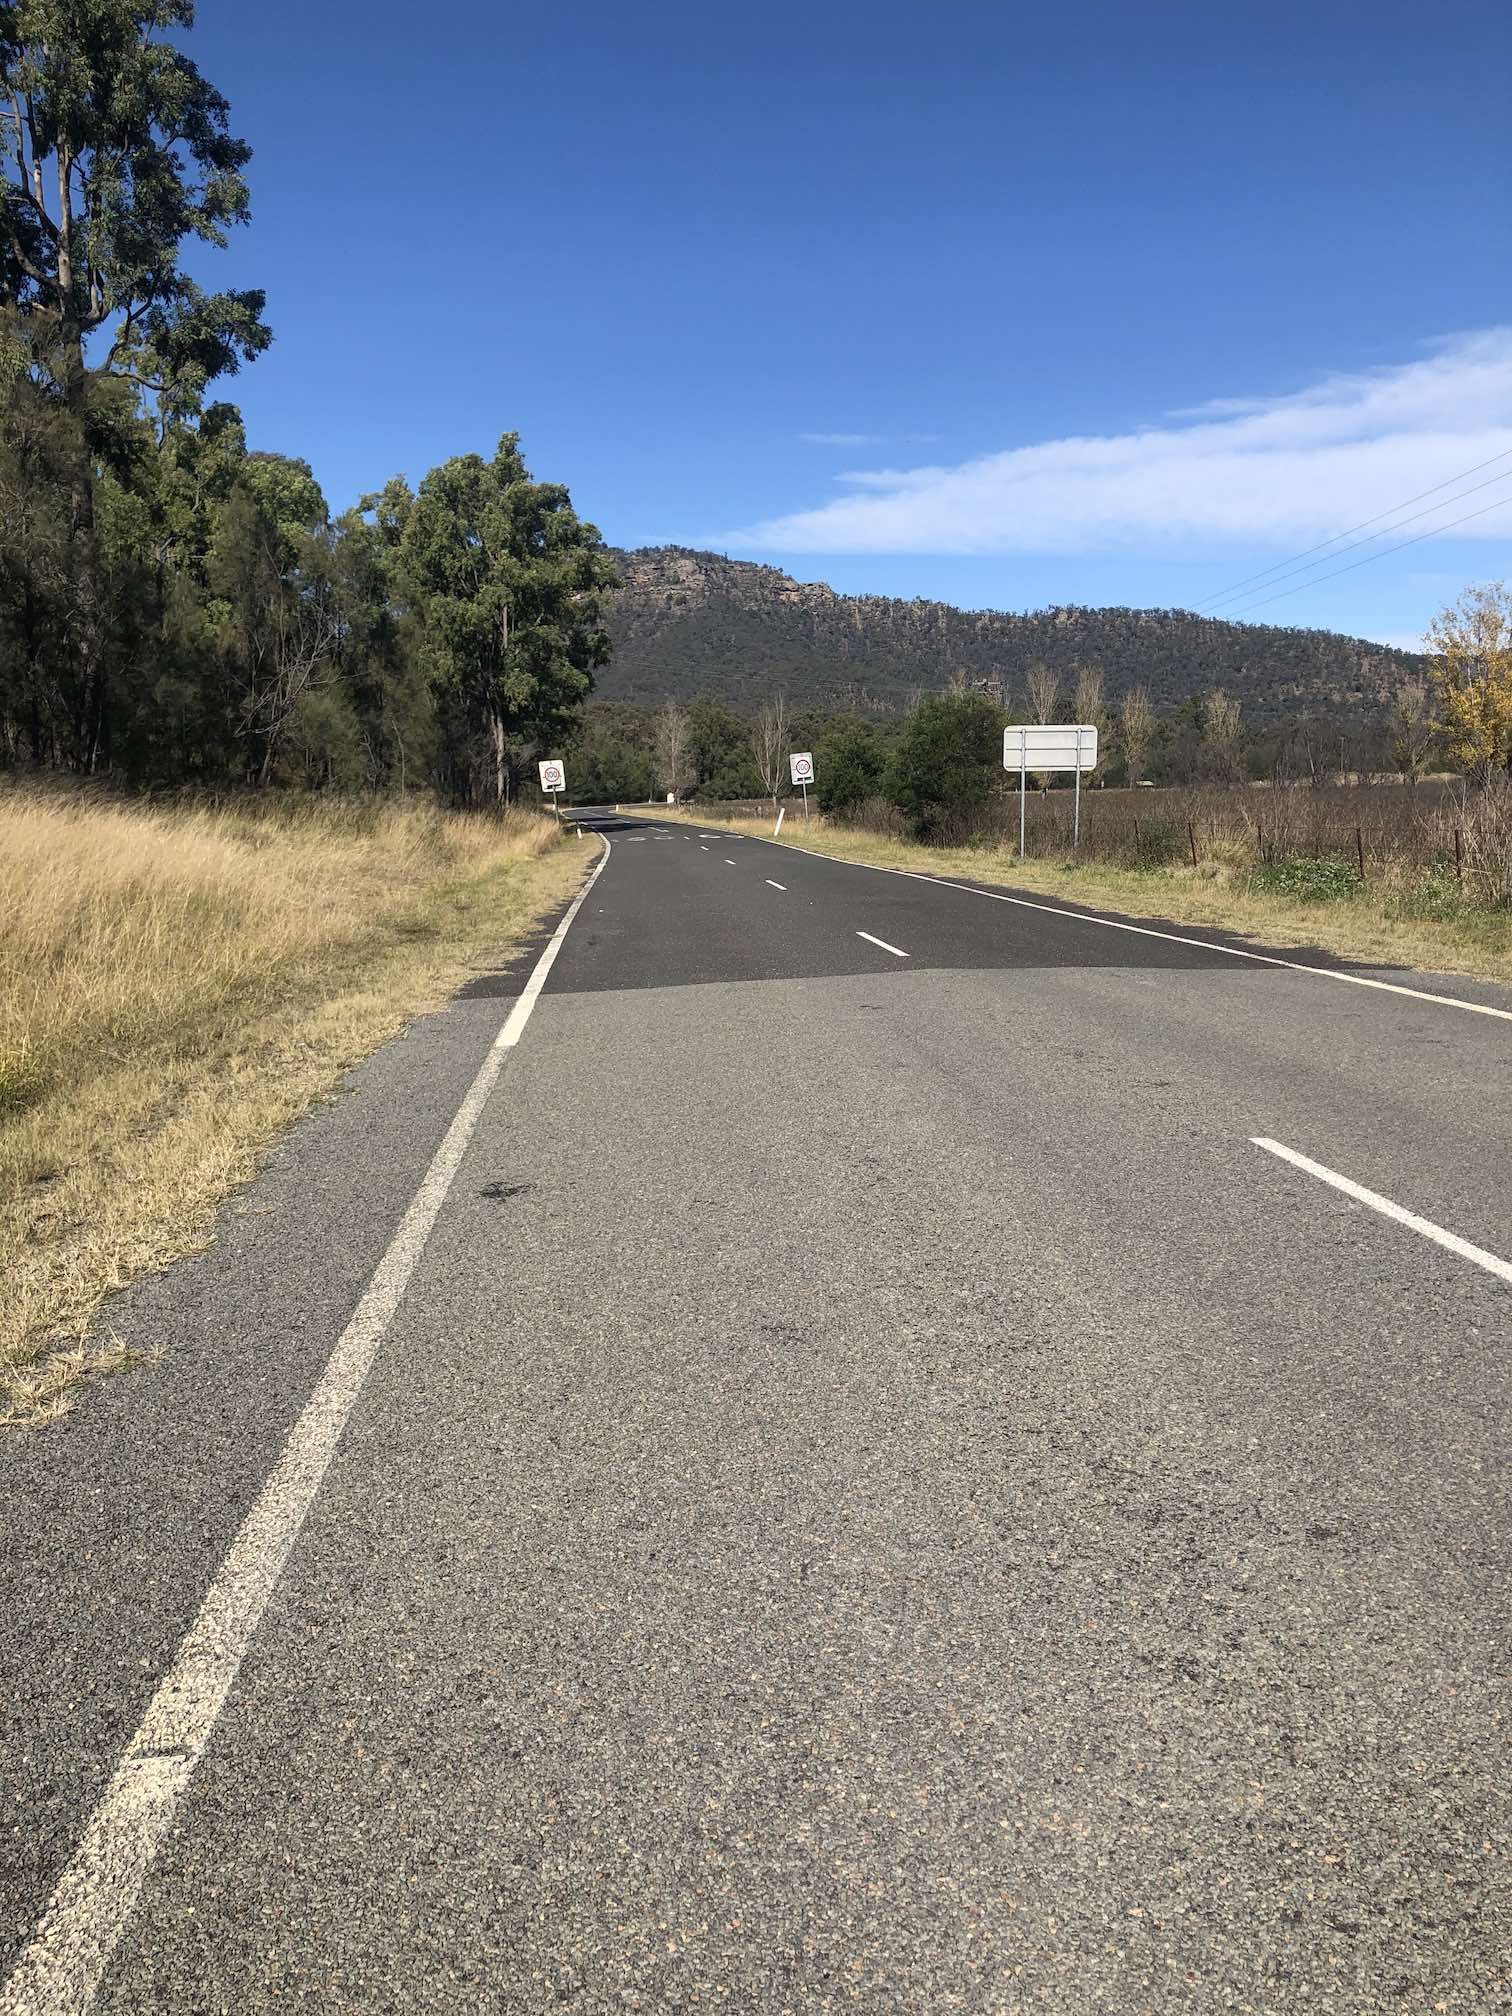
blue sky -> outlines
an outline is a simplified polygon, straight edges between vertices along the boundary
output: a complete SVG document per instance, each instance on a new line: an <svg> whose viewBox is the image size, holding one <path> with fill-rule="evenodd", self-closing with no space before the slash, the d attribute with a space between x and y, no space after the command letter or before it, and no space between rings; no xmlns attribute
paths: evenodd
<svg viewBox="0 0 1512 2016"><path fill-rule="evenodd" d="M1194 606L1406 640L1466 581L1512 574L1512 152L1495 82L1512 72L1512 14L1500 0L1267 0L1267 4L850 5L516 7L443 0L421 19L388 0L204 0L190 47L252 145L253 226L198 266L208 281L266 287L275 347L233 384L255 444L308 457L334 505L517 428L535 473L562 481L615 544L704 543L840 587L1018 609L1065 601ZM1490 504L1469 526L1322 582L1330 566L1219 591L1504 450L1507 459L1447 490L1399 539ZM1506 483L1452 501L1505 469Z"/></svg>

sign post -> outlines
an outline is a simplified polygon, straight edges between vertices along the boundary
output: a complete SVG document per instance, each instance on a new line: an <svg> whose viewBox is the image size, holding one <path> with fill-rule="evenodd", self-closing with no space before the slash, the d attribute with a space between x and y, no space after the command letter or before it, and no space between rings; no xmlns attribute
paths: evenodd
<svg viewBox="0 0 1512 2016"><path fill-rule="evenodd" d="M805 824L807 820L807 785L814 780L814 760L811 752L790 753L790 773L792 783L801 787L802 792Z"/></svg>
<svg viewBox="0 0 1512 2016"><path fill-rule="evenodd" d="M545 760L538 764L541 789L552 793L555 816L560 820L559 794L565 787L565 772L564 763L559 760Z"/></svg>
<svg viewBox="0 0 1512 2016"><path fill-rule="evenodd" d="M1073 851L1079 848L1080 807L1080 777L1083 771L1095 770L1098 759L1098 730L1096 724L1020 724L1004 729L1004 769L1020 771L1020 860L1025 856L1026 828L1026 781L1029 768L1042 772L1072 771L1075 775Z"/></svg>

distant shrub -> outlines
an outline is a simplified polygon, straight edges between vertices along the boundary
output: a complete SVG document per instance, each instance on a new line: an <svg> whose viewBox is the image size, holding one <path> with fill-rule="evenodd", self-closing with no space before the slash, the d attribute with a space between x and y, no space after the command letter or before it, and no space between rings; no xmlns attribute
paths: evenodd
<svg viewBox="0 0 1512 2016"><path fill-rule="evenodd" d="M1394 893L1388 906L1391 914L1406 919L1451 922L1466 916L1468 908L1464 891L1455 875L1452 863L1440 862L1416 881Z"/></svg>
<svg viewBox="0 0 1512 2016"><path fill-rule="evenodd" d="M1003 711L983 693L961 690L923 700L903 728L888 767L885 790L922 838L945 842L966 840L979 824L1001 771Z"/></svg>
<svg viewBox="0 0 1512 2016"><path fill-rule="evenodd" d="M1359 895L1362 886L1355 867L1338 859L1301 857L1265 865L1253 871L1249 886L1255 893L1275 895L1297 903L1325 903L1351 900Z"/></svg>
<svg viewBox="0 0 1512 2016"><path fill-rule="evenodd" d="M833 724L818 746L816 792L820 810L826 815L849 819L879 791L886 766L886 753L876 730L860 720L843 719Z"/></svg>
<svg viewBox="0 0 1512 2016"><path fill-rule="evenodd" d="M908 824L898 807L879 793L865 800L852 814L850 823L883 836L896 839L905 839L908 834Z"/></svg>
<svg viewBox="0 0 1512 2016"><path fill-rule="evenodd" d="M1138 822L1133 842L1134 865L1139 868L1165 868L1185 857L1188 843L1185 827L1173 822L1146 819Z"/></svg>

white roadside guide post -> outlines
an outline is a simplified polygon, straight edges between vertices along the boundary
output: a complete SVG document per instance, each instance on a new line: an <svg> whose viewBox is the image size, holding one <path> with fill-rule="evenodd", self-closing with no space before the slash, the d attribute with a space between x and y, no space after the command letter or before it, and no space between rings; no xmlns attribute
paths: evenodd
<svg viewBox="0 0 1512 2016"><path fill-rule="evenodd" d="M1039 772L1074 771L1075 793L1073 852L1079 847L1080 807L1080 777L1083 771L1095 770L1098 759L1098 727L1094 724L1022 724L1005 728L1003 762L1006 770L1020 770L1020 860L1025 856L1026 824L1026 781L1029 768Z"/></svg>
<svg viewBox="0 0 1512 2016"><path fill-rule="evenodd" d="M807 820L807 785L814 780L814 759L810 752L790 753L790 772L792 784L801 786L802 791L805 824Z"/></svg>
<svg viewBox="0 0 1512 2016"><path fill-rule="evenodd" d="M560 819L559 794L565 787L565 772L564 763L559 760L545 760L538 764L540 784L543 791L550 791L553 797L554 811L558 820Z"/></svg>

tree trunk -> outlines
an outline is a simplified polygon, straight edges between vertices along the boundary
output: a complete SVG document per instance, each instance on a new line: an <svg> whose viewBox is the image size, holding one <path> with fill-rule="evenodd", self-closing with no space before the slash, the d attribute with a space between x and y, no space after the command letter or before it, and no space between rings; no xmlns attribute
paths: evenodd
<svg viewBox="0 0 1512 2016"><path fill-rule="evenodd" d="M496 706L490 709L490 728L494 757L495 803L500 811L504 808L506 800L505 727L501 711Z"/></svg>
<svg viewBox="0 0 1512 2016"><path fill-rule="evenodd" d="M29 726L33 768L39 770L44 767L45 749L41 705L42 683L42 645L31 573L28 567L24 591L22 631L28 676Z"/></svg>
<svg viewBox="0 0 1512 2016"><path fill-rule="evenodd" d="M76 432L71 447L73 466L70 481L70 534L74 549L78 613L76 644L79 674L73 761L92 774L99 762L106 727L107 703L102 627L103 614L94 500L94 474L87 428L90 378L84 359L82 334L75 326L65 338L65 402Z"/></svg>

